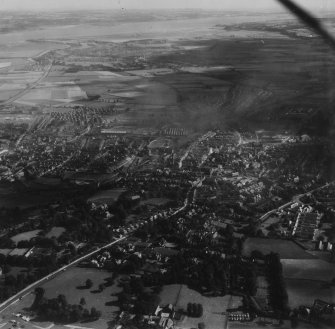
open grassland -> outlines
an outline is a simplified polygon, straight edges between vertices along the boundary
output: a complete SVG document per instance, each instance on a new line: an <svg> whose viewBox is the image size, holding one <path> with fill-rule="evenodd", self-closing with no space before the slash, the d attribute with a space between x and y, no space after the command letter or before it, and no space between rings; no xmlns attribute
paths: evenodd
<svg viewBox="0 0 335 329"><path fill-rule="evenodd" d="M28 241L37 236L41 230L32 230L34 231L25 232L18 234L12 237L11 240L17 244L18 242L28 240Z"/></svg>
<svg viewBox="0 0 335 329"><path fill-rule="evenodd" d="M46 235L47 239L48 238L56 237L57 238L63 234L66 230L64 227L52 227L52 228Z"/></svg>
<svg viewBox="0 0 335 329"><path fill-rule="evenodd" d="M46 297L51 298L56 297L60 294L64 294L67 298L68 302L72 304L78 304L81 298L85 298L87 308L95 307L102 312L102 318L107 319L112 319L115 314L114 313L118 311L118 308L114 306L108 306L107 303L117 300L117 298L110 295L120 292L121 288L117 287L117 283L110 287L106 287L103 292L98 292L98 285L105 282L106 278L111 277L112 273L108 273L107 271L95 269L76 267L68 270L63 274L46 283L43 287L46 292ZM87 279L91 279L93 283L93 287L89 289L82 289L81 286L84 286Z"/></svg>
<svg viewBox="0 0 335 329"><path fill-rule="evenodd" d="M102 312L101 318L97 321L73 324L79 328L105 329L109 326L107 323L113 319L119 308L108 304L118 299L112 295L119 293L121 288L117 287L117 283L110 287L106 287L102 292L97 292L98 285L105 282L105 278L110 277L112 274L102 270L82 268L72 268L46 283L42 286L45 290L45 296L48 298L54 298L61 294L65 295L69 304L79 304L80 298L85 298L86 303L85 308L91 309L93 307ZM12 313L25 313L33 303L34 299L34 294L29 294L4 311L1 315L3 320L0 320L0 325L12 319L18 320ZM34 329L38 326L45 327L51 326L55 329L64 329L68 326L46 322L41 323L33 321L29 323L19 320L27 329ZM82 287L87 279L91 279L93 283L93 287L89 289L85 289Z"/></svg>

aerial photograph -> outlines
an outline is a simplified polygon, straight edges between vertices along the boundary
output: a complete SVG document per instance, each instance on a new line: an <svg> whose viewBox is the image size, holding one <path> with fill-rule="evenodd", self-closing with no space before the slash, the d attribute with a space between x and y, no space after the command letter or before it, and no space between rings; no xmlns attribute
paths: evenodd
<svg viewBox="0 0 335 329"><path fill-rule="evenodd" d="M0 0L0 329L257 329L268 328L335 329L335 0Z"/></svg>

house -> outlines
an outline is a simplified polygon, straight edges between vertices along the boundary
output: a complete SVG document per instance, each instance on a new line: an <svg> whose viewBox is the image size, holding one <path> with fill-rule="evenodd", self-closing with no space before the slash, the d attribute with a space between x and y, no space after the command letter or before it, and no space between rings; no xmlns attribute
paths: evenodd
<svg viewBox="0 0 335 329"><path fill-rule="evenodd" d="M176 312L174 311L174 307L172 304L168 304L168 305L164 307L160 306L157 306L155 313L154 313L157 318L158 316L159 321L158 324L165 329L169 329L174 327L174 323L173 319L176 319L175 314L176 316ZM180 318L178 314L177 317L179 317Z"/></svg>
<svg viewBox="0 0 335 329"><path fill-rule="evenodd" d="M306 239L311 239L315 240L318 229L318 225L320 224L320 218L321 220L320 214L307 211L301 211L298 215L294 226L292 231L292 235L299 238Z"/></svg>

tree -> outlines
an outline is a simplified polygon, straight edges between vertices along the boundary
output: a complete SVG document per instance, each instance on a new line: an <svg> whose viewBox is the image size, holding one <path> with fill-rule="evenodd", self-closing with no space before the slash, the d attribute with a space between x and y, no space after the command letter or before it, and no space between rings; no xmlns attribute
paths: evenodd
<svg viewBox="0 0 335 329"><path fill-rule="evenodd" d="M78 303L82 306L86 305L86 301L85 298L82 297L80 300L80 303Z"/></svg>
<svg viewBox="0 0 335 329"><path fill-rule="evenodd" d="M37 309L39 306L44 296L45 292L45 290L41 287L37 287L35 290L35 299L31 307L31 309Z"/></svg>
<svg viewBox="0 0 335 329"><path fill-rule="evenodd" d="M251 253L251 257L255 259L262 259L260 260L264 259L264 257L263 253L258 250L253 250Z"/></svg>
<svg viewBox="0 0 335 329"><path fill-rule="evenodd" d="M246 279L245 286L246 290L249 295L253 296L256 294L257 290L257 279L256 270L253 268L252 268L247 271L246 272Z"/></svg>
<svg viewBox="0 0 335 329"><path fill-rule="evenodd" d="M198 304L198 317L202 317L203 313L203 308L202 304Z"/></svg>
<svg viewBox="0 0 335 329"><path fill-rule="evenodd" d="M17 282L16 278L12 275L9 275L5 277L5 285L10 286L15 286Z"/></svg>
<svg viewBox="0 0 335 329"><path fill-rule="evenodd" d="M96 310L96 308L94 307L91 308L90 317L93 319L97 319L101 317L101 312Z"/></svg>
<svg viewBox="0 0 335 329"><path fill-rule="evenodd" d="M92 288L93 284L92 280L91 279L87 279L86 282L86 284L85 285L87 289L88 289Z"/></svg>
<svg viewBox="0 0 335 329"><path fill-rule="evenodd" d="M67 308L65 307L69 304L68 303L66 299L66 296L62 294L60 294L59 296L58 294L57 300L59 304L60 304L62 308Z"/></svg>
<svg viewBox="0 0 335 329"><path fill-rule="evenodd" d="M144 285L142 280L139 278L137 279L132 279L130 283L130 285L132 292L136 294L140 294L142 293L144 289Z"/></svg>
<svg viewBox="0 0 335 329"><path fill-rule="evenodd" d="M10 272L11 271L11 267L10 266L6 264L3 268L3 273L6 274Z"/></svg>
<svg viewBox="0 0 335 329"><path fill-rule="evenodd" d="M88 319L90 316L90 314L88 310L86 309L84 309L83 312L83 317L84 319Z"/></svg>

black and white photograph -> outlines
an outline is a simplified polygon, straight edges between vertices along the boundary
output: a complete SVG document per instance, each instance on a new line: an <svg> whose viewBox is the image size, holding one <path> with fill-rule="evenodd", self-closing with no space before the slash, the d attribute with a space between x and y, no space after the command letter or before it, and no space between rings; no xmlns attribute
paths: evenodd
<svg viewBox="0 0 335 329"><path fill-rule="evenodd" d="M335 329L335 0L0 0L0 329L316 329Z"/></svg>

